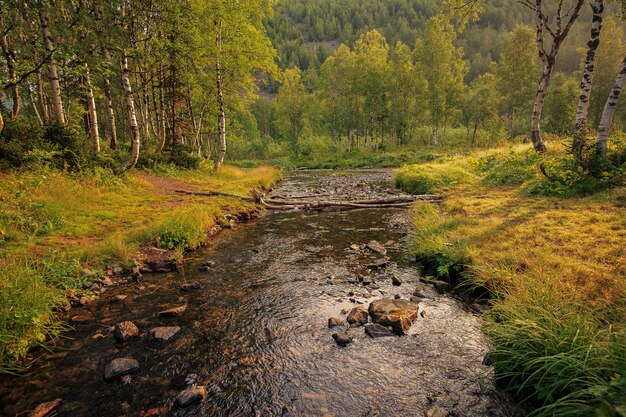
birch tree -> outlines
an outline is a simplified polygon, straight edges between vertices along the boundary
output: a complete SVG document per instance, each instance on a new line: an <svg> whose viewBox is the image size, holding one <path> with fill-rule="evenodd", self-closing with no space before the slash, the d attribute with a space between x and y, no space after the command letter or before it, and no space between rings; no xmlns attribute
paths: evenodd
<svg viewBox="0 0 626 417"><path fill-rule="evenodd" d="M610 94L606 102L602 115L598 129L597 144L597 154L600 156L605 158L607 155L607 142L612 124L616 106L617 106L626 78L626 55L623 60L618 74Z"/></svg>
<svg viewBox="0 0 626 417"><path fill-rule="evenodd" d="M536 94L533 109L530 134L534 149L539 152L545 152L547 149L541 135L541 118L546 96L560 47L567 36L578 17L585 0L557 0L553 19L549 15L548 8L544 6L542 0L518 0L534 12L536 29L536 43L538 54L543 64L543 68ZM551 42L548 48L547 36Z"/></svg>

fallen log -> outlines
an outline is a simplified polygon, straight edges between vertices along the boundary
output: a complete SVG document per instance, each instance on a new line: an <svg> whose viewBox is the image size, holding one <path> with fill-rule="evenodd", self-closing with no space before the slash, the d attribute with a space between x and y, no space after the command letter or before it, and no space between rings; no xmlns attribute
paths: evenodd
<svg viewBox="0 0 626 417"><path fill-rule="evenodd" d="M332 207L339 208L348 208L352 209L367 208L371 209L374 208L406 208L411 206L412 202L398 203L372 204L363 204L347 201L322 201L293 204L274 204L278 202L270 200L266 201L261 198L261 202L266 209L275 210L312 209L320 209Z"/></svg>
<svg viewBox="0 0 626 417"><path fill-rule="evenodd" d="M373 206L401 204L409 204L415 201L439 201L443 199L441 196L427 195L422 195L420 196L399 196L387 198L363 200L290 200L281 198L277 199L273 197L265 200L265 203L272 205L313 205L322 203L327 204L343 205L345 203L367 206Z"/></svg>

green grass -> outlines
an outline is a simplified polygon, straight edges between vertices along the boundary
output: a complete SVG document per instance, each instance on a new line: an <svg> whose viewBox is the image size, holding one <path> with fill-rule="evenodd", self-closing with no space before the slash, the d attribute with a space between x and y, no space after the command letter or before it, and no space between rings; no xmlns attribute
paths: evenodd
<svg viewBox="0 0 626 417"><path fill-rule="evenodd" d="M526 183L539 180L538 164L565 157L563 148L552 144L550 154L540 156L521 146L505 149L480 152L468 157L404 168L398 171L396 183L406 191L442 193L446 200L438 207L423 202L414 207L413 251L441 279L461 278L466 286L487 288L493 296L493 307L487 315L485 329L492 342L492 357L498 380L509 390L529 400L538 416L625 416L626 412L626 223L623 204L626 199L626 189L618 187L583 197L530 196L523 188Z"/></svg>
<svg viewBox="0 0 626 417"><path fill-rule="evenodd" d="M179 259L184 251L196 248L207 241L207 234L225 215L255 208L253 203L235 198L180 196L160 188L164 182L175 182L169 187L201 191L217 190L245 196L253 189L269 188L281 178L280 170L263 166L249 171L225 166L218 175L205 168L193 171L163 167L160 176L152 172L135 172L120 178L103 169L93 174L71 174L48 169L38 169L0 173L0 372L13 371L26 360L30 347L47 343L63 329L63 324L54 312L54 308L67 303L67 295L90 295L83 287L88 279L81 271L86 267L98 271L110 264L131 264L142 247L153 245L171 250L174 258Z"/></svg>

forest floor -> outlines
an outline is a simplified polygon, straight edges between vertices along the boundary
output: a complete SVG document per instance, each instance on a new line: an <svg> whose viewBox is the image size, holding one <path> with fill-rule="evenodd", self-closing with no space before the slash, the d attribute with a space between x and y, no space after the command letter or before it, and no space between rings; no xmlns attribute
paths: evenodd
<svg viewBox="0 0 626 417"><path fill-rule="evenodd" d="M485 329L493 342L492 359L504 385L534 402L550 415L591 415L601 410L614 410L626 404L626 201L626 188L616 188L586 196L540 196L530 192L542 178L537 167L540 158L522 146L403 168L397 173L396 184L406 191L417 193L435 192L444 194L444 202L437 208L425 203L415 207L413 251L441 279L456 279L460 286L470 290L477 287L488 289L492 297ZM563 155L558 150L545 157L548 165Z"/></svg>
<svg viewBox="0 0 626 417"><path fill-rule="evenodd" d="M236 198L181 195L176 190L204 192L219 191L248 197L251 189L267 189L280 180L281 174L276 168L262 167L249 170L225 167L217 175L203 169L193 171L171 170L160 173L138 171L121 178L104 171L97 171L95 175L69 174L45 169L0 173L0 371L10 371L16 362L23 359L31 347L57 335L64 327L58 317L68 303L95 297L102 286L93 287L93 283L105 280L112 271L132 271L137 257L157 257L161 263L179 261L185 251L206 243L208 236L220 228L227 227L242 213L255 215L259 212L255 204Z"/></svg>

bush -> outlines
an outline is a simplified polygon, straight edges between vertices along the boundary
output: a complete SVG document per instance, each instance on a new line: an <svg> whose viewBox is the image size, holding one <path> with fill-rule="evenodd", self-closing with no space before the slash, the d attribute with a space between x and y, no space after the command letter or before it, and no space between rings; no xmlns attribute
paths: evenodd
<svg viewBox="0 0 626 417"><path fill-rule="evenodd" d="M183 251L189 249L194 249L200 246L206 240L206 220L203 215L193 211L189 211L178 217L169 219L160 229L157 233L156 240L157 245L161 248L169 250L174 250Z"/></svg>
<svg viewBox="0 0 626 417"><path fill-rule="evenodd" d="M482 175L482 181L490 185L519 185L531 179L538 171L538 164L542 156L533 150L529 150L521 153L518 153L511 149L506 153L497 153L479 158L474 164L476 171Z"/></svg>

